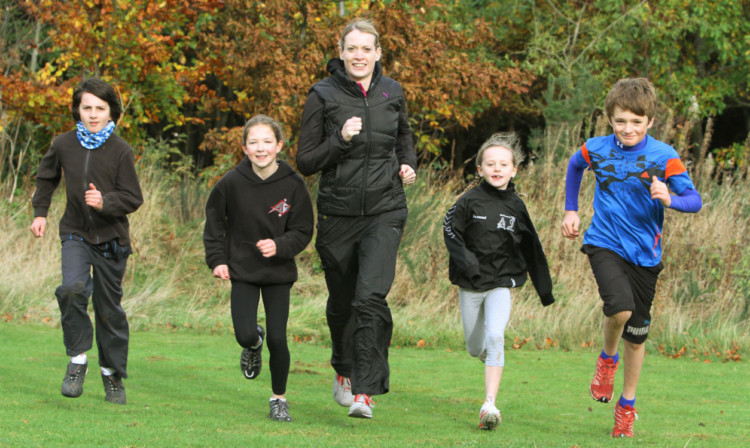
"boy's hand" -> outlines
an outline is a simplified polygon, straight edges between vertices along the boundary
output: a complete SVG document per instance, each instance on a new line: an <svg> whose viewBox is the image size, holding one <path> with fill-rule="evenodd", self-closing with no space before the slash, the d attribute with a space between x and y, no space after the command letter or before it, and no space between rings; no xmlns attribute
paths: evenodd
<svg viewBox="0 0 750 448"><path fill-rule="evenodd" d="M344 124L341 131L342 138L347 142L350 142L354 136L359 135L362 129L362 118L354 116L347 120Z"/></svg>
<svg viewBox="0 0 750 448"><path fill-rule="evenodd" d="M230 278L228 267L228 265L224 264L220 265L219 265L214 268L212 273L214 277L224 280L229 280Z"/></svg>
<svg viewBox="0 0 750 448"><path fill-rule="evenodd" d="M46 217L35 217L30 227L31 231L35 237L40 237L44 236L45 231L46 227Z"/></svg>
<svg viewBox="0 0 750 448"><path fill-rule="evenodd" d="M657 177L653 175L652 179L652 183L650 189L652 199L656 199L660 200L664 207L669 207L671 204L671 196L668 189L667 185L663 182L659 181Z"/></svg>
<svg viewBox="0 0 750 448"><path fill-rule="evenodd" d="M416 174L413 168L406 164L401 164L399 174L404 184L413 184L416 178Z"/></svg>
<svg viewBox="0 0 750 448"><path fill-rule="evenodd" d="M101 211L103 207L103 201L101 192L97 190L93 183L89 183L89 189L85 193L85 200L86 204L98 211Z"/></svg>
<svg viewBox="0 0 750 448"><path fill-rule="evenodd" d="M579 231L580 219L577 211L567 210L565 213L561 228L562 234L564 237L573 240L580 235Z"/></svg>
<svg viewBox="0 0 750 448"><path fill-rule="evenodd" d="M275 242L271 239L265 239L257 242L256 246L264 257L269 258L276 255L276 246Z"/></svg>

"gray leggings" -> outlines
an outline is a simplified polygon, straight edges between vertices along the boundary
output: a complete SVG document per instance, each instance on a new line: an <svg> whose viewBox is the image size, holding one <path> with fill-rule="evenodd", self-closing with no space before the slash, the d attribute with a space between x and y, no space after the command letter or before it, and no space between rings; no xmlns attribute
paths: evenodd
<svg viewBox="0 0 750 448"><path fill-rule="evenodd" d="M459 287L459 298L466 346L471 356L483 358L486 366L504 367L504 332L509 320L511 310L510 289L502 287L484 291L474 291Z"/></svg>

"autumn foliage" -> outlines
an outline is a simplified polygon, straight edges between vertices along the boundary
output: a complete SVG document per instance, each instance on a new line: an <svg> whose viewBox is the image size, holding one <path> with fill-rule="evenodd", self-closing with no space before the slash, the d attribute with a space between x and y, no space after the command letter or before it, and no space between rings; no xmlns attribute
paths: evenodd
<svg viewBox="0 0 750 448"><path fill-rule="evenodd" d="M292 143L288 147L292 154L303 107L309 87L327 75L325 68L328 58L338 57L337 42L340 30L353 17L372 18L381 33L384 72L403 84L410 112L420 148L437 154L448 130L471 125L475 116L492 107L513 108L514 98L527 91L533 78L511 61L499 59L492 51L498 45L488 23L478 20L458 30L444 13L451 7L432 0L413 0L405 2L346 2L351 10L342 18L334 2L287 0L263 2L238 0L130 1L87 0L68 2L24 0L20 3L29 25L43 26L44 40L30 41L28 46L38 46L41 64L36 69L16 64L0 76L3 105L16 116L42 125L48 138L71 127L69 105L73 86L87 76L98 76L114 84L122 96L125 112L120 129L127 138L164 137L174 133L199 134L203 149L216 155L238 153L235 133L226 132L256 113L267 113L283 123Z"/></svg>

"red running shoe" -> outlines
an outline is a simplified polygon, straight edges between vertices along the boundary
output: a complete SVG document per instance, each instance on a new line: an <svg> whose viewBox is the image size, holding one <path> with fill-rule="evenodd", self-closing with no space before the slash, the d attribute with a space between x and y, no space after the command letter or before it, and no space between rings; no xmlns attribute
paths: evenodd
<svg viewBox="0 0 750 448"><path fill-rule="evenodd" d="M638 419L638 415L636 409L628 405L622 407L618 401L614 409L614 418L615 422L613 431L612 432L612 437L633 437L633 423Z"/></svg>
<svg viewBox="0 0 750 448"><path fill-rule="evenodd" d="M603 359L600 354L597 360L595 375L590 385L590 393L594 400L604 403L609 403L612 399L614 394L613 387L614 378L618 368L619 362L615 362L611 359Z"/></svg>

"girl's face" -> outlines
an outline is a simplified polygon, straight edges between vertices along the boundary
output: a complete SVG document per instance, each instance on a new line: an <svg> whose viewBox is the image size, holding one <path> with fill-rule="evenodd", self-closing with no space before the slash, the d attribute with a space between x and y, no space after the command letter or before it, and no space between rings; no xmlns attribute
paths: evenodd
<svg viewBox="0 0 750 448"><path fill-rule="evenodd" d="M375 62L379 60L381 55L381 49L375 45L375 35L363 32L355 28L344 37L344 46L340 52L340 58L344 63L346 72L353 81L361 83L367 90L373 73Z"/></svg>
<svg viewBox="0 0 750 448"><path fill-rule="evenodd" d="M79 107L79 114L81 121L86 129L90 132L95 133L100 131L111 121L110 108L108 103L95 95L84 91L81 97L81 101Z"/></svg>
<svg viewBox="0 0 750 448"><path fill-rule="evenodd" d="M248 131L246 141L243 147L243 152L247 155L253 166L254 171L260 176L264 178L261 174L269 174L276 170L276 157L283 147L283 142L277 141L274 131L269 125L259 124L251 127Z"/></svg>
<svg viewBox="0 0 750 448"><path fill-rule="evenodd" d="M512 151L507 148L499 146L492 146L486 148L482 156L482 160L481 165L477 166L478 174L482 176L489 185L501 190L505 190L511 180L517 174L517 168L514 163Z"/></svg>

